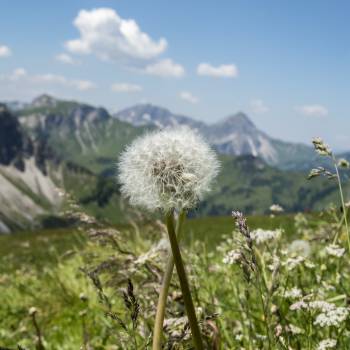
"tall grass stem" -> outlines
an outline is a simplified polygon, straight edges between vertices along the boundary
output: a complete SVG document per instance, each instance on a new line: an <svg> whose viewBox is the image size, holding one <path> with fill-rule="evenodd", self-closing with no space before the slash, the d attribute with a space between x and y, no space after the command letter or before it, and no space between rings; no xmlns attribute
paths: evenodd
<svg viewBox="0 0 350 350"><path fill-rule="evenodd" d="M162 347L162 333L166 306L167 298L174 267L174 258L170 249L168 260L166 266L161 288L158 301L155 322L154 328L153 339L152 350L160 350ZM176 236L179 241L181 239L182 229L186 217L186 213L184 210L179 213L179 216L177 221L176 232Z"/></svg>

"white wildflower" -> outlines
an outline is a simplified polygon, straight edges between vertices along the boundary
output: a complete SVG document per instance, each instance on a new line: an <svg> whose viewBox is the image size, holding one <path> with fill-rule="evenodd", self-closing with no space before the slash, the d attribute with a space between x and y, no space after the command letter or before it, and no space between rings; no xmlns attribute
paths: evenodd
<svg viewBox="0 0 350 350"><path fill-rule="evenodd" d="M210 185L218 172L219 164L216 156L205 141L194 131L186 127L167 129L146 134L136 139L120 157L119 165L119 180L122 194L129 199L131 204L154 210L160 208L164 210L192 208L210 189Z"/></svg>
<svg viewBox="0 0 350 350"><path fill-rule="evenodd" d="M37 313L37 309L34 307L30 307L28 312L30 316L32 316L36 314Z"/></svg>
<svg viewBox="0 0 350 350"><path fill-rule="evenodd" d="M299 327L292 324L289 324L288 328L291 334L292 333L294 335L303 334L304 332L304 330L300 328Z"/></svg>
<svg viewBox="0 0 350 350"><path fill-rule="evenodd" d="M321 327L326 327L333 326L337 327L348 318L349 311L347 308L343 307L336 307L336 308L325 310L320 314L317 316L315 322L314 320L314 325L318 325Z"/></svg>
<svg viewBox="0 0 350 350"><path fill-rule="evenodd" d="M260 229L260 228L251 232L251 238L258 244L266 242L270 240L276 240L280 237L282 232L280 229L274 230L268 230Z"/></svg>
<svg viewBox="0 0 350 350"><path fill-rule="evenodd" d="M294 240L290 245L288 251L292 254L298 255L300 256L307 257L309 256L311 252L311 248L309 242L308 242L304 240Z"/></svg>
<svg viewBox="0 0 350 350"><path fill-rule="evenodd" d="M240 333L236 335L235 338L237 341L241 341L243 339L243 335L244 334Z"/></svg>
<svg viewBox="0 0 350 350"><path fill-rule="evenodd" d="M333 339L324 339L326 340L322 340L318 345L317 350L324 350L332 348L335 348L337 344L337 340Z"/></svg>
<svg viewBox="0 0 350 350"><path fill-rule="evenodd" d="M280 258L276 255L274 254L272 258L272 260L271 264L268 265L269 270L273 272L273 271L277 270L277 269L280 265Z"/></svg>
<svg viewBox="0 0 350 350"><path fill-rule="evenodd" d="M283 266L286 266L287 270L290 271L294 269L298 266L303 262L304 262L305 258L301 256L295 256L297 257L292 257L287 259L287 260L282 263Z"/></svg>
<svg viewBox="0 0 350 350"><path fill-rule="evenodd" d="M293 287L293 288L284 292L284 297L287 298L293 299L297 299L301 297L302 297L302 292L299 288L295 287Z"/></svg>
<svg viewBox="0 0 350 350"><path fill-rule="evenodd" d="M308 308L308 304L304 301L302 300L300 301L299 301L295 303L290 306L290 310L294 311L297 310L306 309Z"/></svg>
<svg viewBox="0 0 350 350"><path fill-rule="evenodd" d="M321 312L326 312L330 310L334 310L336 308L335 304L330 303L322 300L314 300L316 301L311 301L309 304L309 308L312 309L317 309L323 311Z"/></svg>
<svg viewBox="0 0 350 350"><path fill-rule="evenodd" d="M271 209L269 210L273 213L280 213L284 211L283 207L278 204L272 204L269 209Z"/></svg>
<svg viewBox="0 0 350 350"><path fill-rule="evenodd" d="M344 255L345 251L345 249L335 244L331 244L325 248L325 251L328 255L336 257L340 257Z"/></svg>
<svg viewBox="0 0 350 350"><path fill-rule="evenodd" d="M242 257L242 255L240 251L238 250L232 250L228 252L223 259L223 263L226 264L231 265L236 263L239 262Z"/></svg>

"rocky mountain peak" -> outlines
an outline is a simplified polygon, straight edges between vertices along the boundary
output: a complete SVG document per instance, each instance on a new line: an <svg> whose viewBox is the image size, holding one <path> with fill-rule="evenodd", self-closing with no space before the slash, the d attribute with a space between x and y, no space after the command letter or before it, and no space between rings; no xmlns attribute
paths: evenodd
<svg viewBox="0 0 350 350"><path fill-rule="evenodd" d="M31 107L39 108L42 107L56 107L58 103L58 100L55 98L51 96L46 94L42 94L33 100L31 104Z"/></svg>
<svg viewBox="0 0 350 350"><path fill-rule="evenodd" d="M251 128L256 129L255 125L254 124L251 120L246 114L242 112L238 112L227 117L217 124L223 124L227 126L232 126L236 128L243 129L249 129L247 128L253 129Z"/></svg>

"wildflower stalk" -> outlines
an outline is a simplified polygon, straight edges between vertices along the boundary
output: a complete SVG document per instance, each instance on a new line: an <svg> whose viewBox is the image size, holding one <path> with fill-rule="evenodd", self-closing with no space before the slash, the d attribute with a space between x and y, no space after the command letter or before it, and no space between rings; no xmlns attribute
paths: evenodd
<svg viewBox="0 0 350 350"><path fill-rule="evenodd" d="M174 222L173 211L169 211L166 216L166 221L169 238L173 256L179 280L186 311L189 323L191 329L194 346L196 350L204 350L203 344L200 331L198 324L194 307L187 278L181 255L177 240L174 226Z"/></svg>
<svg viewBox="0 0 350 350"><path fill-rule="evenodd" d="M333 154L332 153L332 158L334 165L336 173L337 179L340 195L341 203L343 210L343 216L345 224L346 229L347 239L349 252L350 254L350 235L347 218L347 208L346 208L344 199L342 185L340 176L337 164L337 162ZM334 241L336 241L337 237L337 234L336 236Z"/></svg>
<svg viewBox="0 0 350 350"><path fill-rule="evenodd" d="M162 347L161 342L162 338L163 322L164 322L166 303L168 294L174 267L174 259L172 253L170 251L161 287L157 306L155 324L154 326L152 350L160 350ZM182 228L184 221L186 217L186 213L183 209L179 214L177 222L176 231L176 236L179 241L181 238Z"/></svg>

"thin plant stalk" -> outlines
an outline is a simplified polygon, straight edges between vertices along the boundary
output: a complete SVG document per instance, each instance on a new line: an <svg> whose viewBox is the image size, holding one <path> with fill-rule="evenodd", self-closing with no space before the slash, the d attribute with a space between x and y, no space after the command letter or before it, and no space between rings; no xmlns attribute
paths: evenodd
<svg viewBox="0 0 350 350"><path fill-rule="evenodd" d="M181 254L177 240L174 225L174 219L173 210L166 214L166 221L169 238L173 256L179 280L186 311L190 327L192 334L193 343L196 350L204 350L201 334L198 323L191 295L188 281L182 259Z"/></svg>
<svg viewBox="0 0 350 350"><path fill-rule="evenodd" d="M162 346L162 333L165 314L166 305L169 289L174 267L174 258L170 249L168 260L166 266L165 273L163 279L158 301L155 322L153 335L153 339L152 350L160 350ZM179 241L181 238L182 228L186 215L186 211L181 211L178 218L177 222L176 231L176 236Z"/></svg>
<svg viewBox="0 0 350 350"><path fill-rule="evenodd" d="M340 195L341 203L343 210L343 216L345 224L346 229L347 239L349 252L350 254L350 235L347 218L347 209L345 205L344 197L343 192L341 180L336 160L333 154L332 157L336 173L337 179ZM337 237L336 235L335 240L336 242Z"/></svg>

